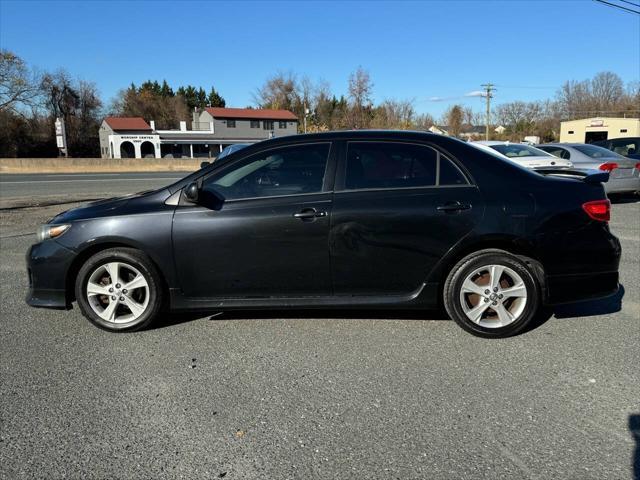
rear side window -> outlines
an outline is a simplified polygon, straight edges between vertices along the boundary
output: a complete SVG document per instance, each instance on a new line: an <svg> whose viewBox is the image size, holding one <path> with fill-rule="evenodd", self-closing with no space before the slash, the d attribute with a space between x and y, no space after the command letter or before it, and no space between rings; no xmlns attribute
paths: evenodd
<svg viewBox="0 0 640 480"><path fill-rule="evenodd" d="M561 148L555 147L537 147L540 149L546 152L551 154L556 157L564 159L569 159L570 157L570 153L566 150Z"/></svg>
<svg viewBox="0 0 640 480"><path fill-rule="evenodd" d="M456 166L434 149L425 146L388 142L349 142L347 152L347 159L345 181L345 188L349 190L358 189L397 188L426 187L440 185L456 185L468 183Z"/></svg>

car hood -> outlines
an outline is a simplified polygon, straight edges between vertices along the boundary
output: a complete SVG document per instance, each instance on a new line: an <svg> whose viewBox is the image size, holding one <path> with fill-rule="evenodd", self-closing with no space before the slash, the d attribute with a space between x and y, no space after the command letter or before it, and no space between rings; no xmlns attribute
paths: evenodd
<svg viewBox="0 0 640 480"><path fill-rule="evenodd" d="M512 157L507 157L511 161L527 168L554 167L571 167L574 165L570 161L563 159L553 157L543 156L531 156L527 157L520 157L516 158Z"/></svg>
<svg viewBox="0 0 640 480"><path fill-rule="evenodd" d="M162 196L167 197L170 193L165 189L159 190L152 190L140 192L124 196L104 199L92 202L60 213L48 222L56 224L65 223L69 223L75 221L118 214L125 206L134 203L151 199L156 196Z"/></svg>

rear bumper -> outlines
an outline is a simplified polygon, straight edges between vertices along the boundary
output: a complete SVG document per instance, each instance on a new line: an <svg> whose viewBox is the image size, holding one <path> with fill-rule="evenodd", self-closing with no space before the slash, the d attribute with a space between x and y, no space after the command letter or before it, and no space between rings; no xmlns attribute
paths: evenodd
<svg viewBox="0 0 640 480"><path fill-rule="evenodd" d="M618 271L612 272L605 272L586 274L556 275L546 277L546 286L545 305L556 305L606 297L614 294L619 290Z"/></svg>
<svg viewBox="0 0 640 480"><path fill-rule="evenodd" d="M618 193L635 192L640 191L640 179L637 172L632 177L620 178L610 178L609 181L603 184L605 189L606 193Z"/></svg>

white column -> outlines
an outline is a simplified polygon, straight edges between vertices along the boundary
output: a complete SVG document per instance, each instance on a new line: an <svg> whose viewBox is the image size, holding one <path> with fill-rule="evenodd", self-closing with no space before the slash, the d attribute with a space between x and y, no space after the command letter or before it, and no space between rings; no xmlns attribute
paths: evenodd
<svg viewBox="0 0 640 480"><path fill-rule="evenodd" d="M193 144L190 144L190 158L194 158L193 148Z"/></svg>

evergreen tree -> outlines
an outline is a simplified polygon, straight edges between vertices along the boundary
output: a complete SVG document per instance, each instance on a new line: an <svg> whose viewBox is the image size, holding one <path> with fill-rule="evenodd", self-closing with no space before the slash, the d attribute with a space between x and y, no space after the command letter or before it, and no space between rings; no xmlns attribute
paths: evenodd
<svg viewBox="0 0 640 480"><path fill-rule="evenodd" d="M208 102L209 106L214 107L224 107L226 106L226 102L222 96L221 97L212 85L210 92L208 96Z"/></svg>

